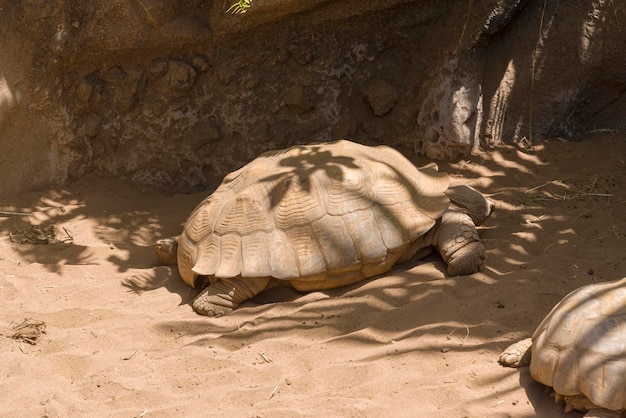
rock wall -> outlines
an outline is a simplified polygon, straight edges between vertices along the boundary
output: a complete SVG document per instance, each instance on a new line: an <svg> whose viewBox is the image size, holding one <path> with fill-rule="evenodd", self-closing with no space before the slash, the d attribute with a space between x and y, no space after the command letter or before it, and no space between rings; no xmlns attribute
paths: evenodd
<svg viewBox="0 0 626 418"><path fill-rule="evenodd" d="M420 153L433 158L457 158L505 142L530 142L546 136L572 136L595 128L625 129L625 51L626 7L620 2L581 0L574 2L527 0L447 1L255 0L249 12L238 17L225 14L223 1L193 0L116 0L83 2L76 0L0 0L0 52L0 196L79 178L89 172L179 189L207 188L219 182L224 174L242 165L262 151L300 143L347 138L368 144L387 143L410 155Z"/></svg>

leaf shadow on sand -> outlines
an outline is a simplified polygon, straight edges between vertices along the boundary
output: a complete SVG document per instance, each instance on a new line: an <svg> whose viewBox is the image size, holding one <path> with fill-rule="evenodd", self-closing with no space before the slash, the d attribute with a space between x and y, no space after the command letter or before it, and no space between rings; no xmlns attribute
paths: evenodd
<svg viewBox="0 0 626 418"><path fill-rule="evenodd" d="M476 275L455 278L447 277L442 259L436 254L408 265L397 266L391 273L344 288L301 295L288 289L274 289L260 295L225 318L199 318L188 308L188 319L161 322L156 328L177 330L184 346L215 346L227 351L239 350L244 345L298 334L311 336L313 347L329 346L348 353L359 347L355 360L362 362L396 356L468 353L493 356L493 368L499 368L496 355L510 343L530 335L549 310L568 292L590 282L616 279L626 267L623 260L603 264L605 251L624 249L623 205L626 171L619 160L626 150L611 134L592 135L600 151L603 146L621 147L621 151L596 160L581 156L575 163L555 164L566 143L541 143L528 150L507 145L457 163L442 164L439 170L449 172L455 182L468 182L496 202L496 213L479 228L488 256L484 270ZM187 215L206 194L166 196L163 192L140 190L114 182L91 179L64 189L20 197L20 203L3 206L5 210L36 212L35 218L0 218L5 245L18 254L23 263L42 263L51 273L62 274L67 266L110 263L125 277L119 282L132 294L149 298L152 291L163 288L180 296L182 305L189 304L197 292L184 284L173 267L158 266L153 247L154 239L178 234ZM74 243L55 246L10 244L7 234L34 224L65 225L74 235ZM556 410L543 387L530 379L526 370L502 369L501 377L519 373L520 382L538 414L551 414ZM472 383L489 392L492 382L484 380ZM597 232L585 229L590 218L599 226ZM102 187L97 198L88 194L89 187ZM427 335L435 344L423 344ZM418 167L427 161L417 159Z"/></svg>

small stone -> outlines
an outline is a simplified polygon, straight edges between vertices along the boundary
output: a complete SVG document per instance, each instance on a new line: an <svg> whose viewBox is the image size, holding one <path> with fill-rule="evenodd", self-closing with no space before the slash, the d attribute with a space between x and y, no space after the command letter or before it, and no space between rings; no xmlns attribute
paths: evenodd
<svg viewBox="0 0 626 418"><path fill-rule="evenodd" d="M181 91L185 91L190 89L195 81L197 72L192 67L181 61L175 60L171 60L169 63L169 71L168 69L170 85L175 89Z"/></svg>
<svg viewBox="0 0 626 418"><path fill-rule="evenodd" d="M313 44L307 41L302 42L290 44L288 47L292 57L297 63L304 65L309 64L314 58L315 50Z"/></svg>
<svg viewBox="0 0 626 418"><path fill-rule="evenodd" d="M313 105L307 96L304 88L300 85L293 85L289 90L285 96L284 101L287 106L295 112L299 114L304 113L313 109Z"/></svg>
<svg viewBox="0 0 626 418"><path fill-rule="evenodd" d="M114 66L105 71L102 75L102 79L110 83L114 84L118 84L124 81L127 77L127 75L123 68L119 66Z"/></svg>
<svg viewBox="0 0 626 418"><path fill-rule="evenodd" d="M398 94L395 88L383 80L377 79L372 79L366 86L363 91L364 97L369 104L375 116L383 116L393 109L398 100Z"/></svg>
<svg viewBox="0 0 626 418"><path fill-rule="evenodd" d="M197 54L194 54L191 58L191 65L196 71L201 72L205 72L209 70L210 69L210 65L208 61L201 55Z"/></svg>
<svg viewBox="0 0 626 418"><path fill-rule="evenodd" d="M161 77L167 73L168 69L168 61L163 58L159 58L152 61L149 71L152 76L156 78Z"/></svg>
<svg viewBox="0 0 626 418"><path fill-rule="evenodd" d="M100 129L101 120L100 116L94 113L91 113L84 116L81 121L81 125L79 129L79 133L84 135L88 137L96 137Z"/></svg>
<svg viewBox="0 0 626 418"><path fill-rule="evenodd" d="M81 104L87 104L91 96L92 90L93 89L91 85L88 81L83 78L78 80L75 90L75 95L78 100Z"/></svg>

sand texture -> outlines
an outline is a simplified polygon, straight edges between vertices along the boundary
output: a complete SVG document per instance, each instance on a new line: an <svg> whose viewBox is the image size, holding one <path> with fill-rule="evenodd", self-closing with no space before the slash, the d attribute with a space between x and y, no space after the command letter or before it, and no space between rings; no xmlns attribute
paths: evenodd
<svg viewBox="0 0 626 418"><path fill-rule="evenodd" d="M119 180L87 178L64 187L18 196L2 201L2 211L34 213L30 216L2 215L0 234L0 417L171 417L175 416L284 417L415 417L504 417L561 416L562 405L554 405L549 389L531 380L526 369L506 369L497 364L498 355L509 343L530 335L549 310L568 292L585 284L617 279L626 275L626 136L616 132L593 133L577 143L554 140L526 149L505 146L457 163L440 165L459 182L467 182L488 195L497 205L495 214L479 229L489 254L483 272L465 277L446 277L444 263L438 255L396 267L386 275L345 288L304 294L280 287L260 295L226 318L208 318L194 314L189 304L197 292L183 283L175 269L159 266L152 246L156 239L178 234L188 214L207 192L179 195L129 185Z"/></svg>

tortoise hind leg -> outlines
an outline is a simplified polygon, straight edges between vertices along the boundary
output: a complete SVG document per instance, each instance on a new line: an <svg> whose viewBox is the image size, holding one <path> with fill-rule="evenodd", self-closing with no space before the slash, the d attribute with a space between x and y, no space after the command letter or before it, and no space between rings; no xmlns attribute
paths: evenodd
<svg viewBox="0 0 626 418"><path fill-rule="evenodd" d="M270 281L270 277L258 278L248 278L234 277L236 278L221 279L210 284L197 296L193 302L192 307L197 314L217 317L225 315L231 312L239 306L242 302L255 296L266 288Z"/></svg>
<svg viewBox="0 0 626 418"><path fill-rule="evenodd" d="M434 240L434 244L437 248L448 266L447 271L450 276L467 275L475 273L481 270L483 266L485 257L485 250L472 219L465 213L455 210L447 210L442 216L441 223L436 227L437 229Z"/></svg>

